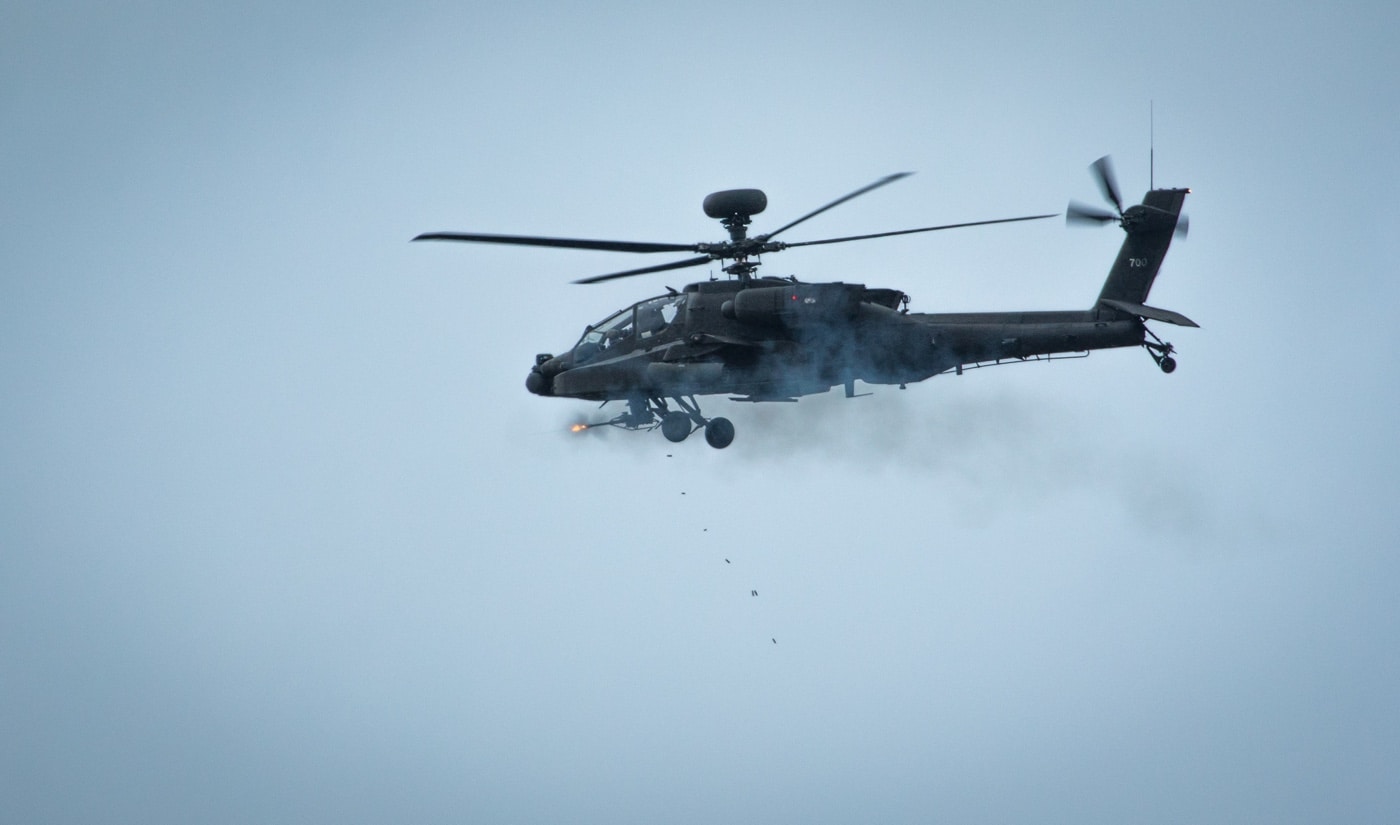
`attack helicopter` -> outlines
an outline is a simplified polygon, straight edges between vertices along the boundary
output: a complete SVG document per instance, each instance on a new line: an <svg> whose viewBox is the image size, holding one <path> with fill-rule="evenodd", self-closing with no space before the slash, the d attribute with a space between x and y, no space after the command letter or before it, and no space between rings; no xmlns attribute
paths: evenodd
<svg viewBox="0 0 1400 825"><path fill-rule="evenodd" d="M1173 237L1188 229L1181 211L1188 188L1149 189L1140 204L1124 207L1110 159L1105 155L1089 167L1110 210L1071 201L1065 214L1068 224L1118 224L1127 235L1094 305L1084 310L956 313L912 313L902 290L842 282L814 283L757 275L760 256L794 248L960 228L1053 218L1051 213L797 242L775 241L775 237L839 205L906 176L905 172L884 177L764 234L748 235L752 218L767 209L767 196L758 188L713 192L703 200L703 212L728 230L727 242L675 244L453 232L426 232L413 239L645 253L692 252L694 257L574 281L588 284L727 261L722 269L730 278L701 281L631 305L586 328L574 346L563 354L540 353L526 378L526 389L540 396L626 403L628 409L600 423L635 431L660 429L666 439L679 443L701 428L710 446L724 449L734 440L735 428L727 418L703 416L695 396L721 394L741 402L789 402L843 385L847 398L856 396L854 382L904 386L945 373L1018 362L1087 356L1092 350L1143 346L1164 373L1175 371L1174 347L1147 328L1148 320L1196 328L1184 315L1144 304Z"/></svg>

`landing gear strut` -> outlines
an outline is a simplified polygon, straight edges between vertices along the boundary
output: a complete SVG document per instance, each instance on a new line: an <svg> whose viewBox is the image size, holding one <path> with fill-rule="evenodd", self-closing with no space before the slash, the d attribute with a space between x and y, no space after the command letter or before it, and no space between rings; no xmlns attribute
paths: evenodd
<svg viewBox="0 0 1400 825"><path fill-rule="evenodd" d="M1144 342L1143 345L1163 373L1169 374L1175 371L1177 365L1175 359L1171 355L1175 350L1172 344L1164 342L1151 331L1144 326L1144 330L1153 340L1149 342Z"/></svg>
<svg viewBox="0 0 1400 825"><path fill-rule="evenodd" d="M608 423L631 430L660 428L664 437L674 443L682 442L698 429L704 428L706 441L711 447L722 449L732 443L735 433L734 425L727 418L719 417L708 419L703 416L693 396L688 398L677 396L672 399L680 409L672 410L664 397L647 397L638 395L628 399L629 409Z"/></svg>

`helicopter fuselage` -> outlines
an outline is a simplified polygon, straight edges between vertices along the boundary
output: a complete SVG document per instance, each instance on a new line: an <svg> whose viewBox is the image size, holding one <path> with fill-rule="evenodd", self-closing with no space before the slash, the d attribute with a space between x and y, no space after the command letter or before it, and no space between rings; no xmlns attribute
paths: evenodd
<svg viewBox="0 0 1400 825"><path fill-rule="evenodd" d="M1142 344L1145 329L1137 317L1105 307L1086 311L959 313L910 313L899 308L906 299L901 291L840 282L811 284L788 279L755 278L748 281L708 281L688 285L683 292L642 301L587 329L575 348L559 356L540 356L526 383L536 394L601 401L716 394L727 394L754 401L791 399L859 381L869 384L909 384L968 365Z"/></svg>

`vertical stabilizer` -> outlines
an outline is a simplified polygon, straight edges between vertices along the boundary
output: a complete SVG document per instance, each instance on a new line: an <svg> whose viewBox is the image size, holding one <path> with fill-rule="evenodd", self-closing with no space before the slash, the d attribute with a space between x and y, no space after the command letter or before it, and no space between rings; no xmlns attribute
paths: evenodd
<svg viewBox="0 0 1400 825"><path fill-rule="evenodd" d="M1146 194L1141 204L1130 207L1123 213L1121 224L1127 235L1099 297L1099 301L1116 301L1138 304L1145 302L1176 230L1179 217L1188 189L1153 189Z"/></svg>

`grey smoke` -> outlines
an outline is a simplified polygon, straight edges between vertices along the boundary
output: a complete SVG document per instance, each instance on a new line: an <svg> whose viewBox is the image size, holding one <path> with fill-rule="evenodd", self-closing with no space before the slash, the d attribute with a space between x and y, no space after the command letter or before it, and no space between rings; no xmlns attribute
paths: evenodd
<svg viewBox="0 0 1400 825"><path fill-rule="evenodd" d="M729 450L748 461L774 465L794 473L813 463L836 463L877 480L882 475L914 471L946 480L949 497L985 516L1027 502L1044 503L1064 494L1090 494L1108 501L1146 529L1189 535L1209 528L1215 520L1195 480L1186 475L1165 456L1146 448L1130 453L1106 449L1098 436L1078 421L1067 406L1030 388L1009 389L960 386L955 378L941 376L903 391L893 387L856 387L870 396L846 399L839 389L823 395L805 397L796 403L728 404L723 414L733 416L740 433Z"/></svg>

